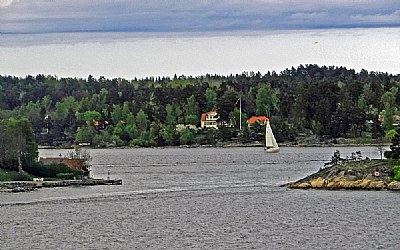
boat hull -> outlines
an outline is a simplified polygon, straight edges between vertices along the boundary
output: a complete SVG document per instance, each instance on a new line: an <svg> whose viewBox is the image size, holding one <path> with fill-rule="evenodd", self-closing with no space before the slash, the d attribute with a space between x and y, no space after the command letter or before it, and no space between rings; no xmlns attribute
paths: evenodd
<svg viewBox="0 0 400 250"><path fill-rule="evenodd" d="M278 153L280 149L279 150L279 146L278 148L265 148L264 150L268 153Z"/></svg>

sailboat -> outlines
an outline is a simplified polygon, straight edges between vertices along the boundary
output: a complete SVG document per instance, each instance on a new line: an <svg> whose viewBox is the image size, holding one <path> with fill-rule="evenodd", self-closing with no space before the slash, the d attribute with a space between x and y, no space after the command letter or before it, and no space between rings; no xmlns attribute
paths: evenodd
<svg viewBox="0 0 400 250"><path fill-rule="evenodd" d="M275 153L279 152L279 147L277 143L271 128L269 121L267 120L266 126L265 139L265 151L269 153Z"/></svg>

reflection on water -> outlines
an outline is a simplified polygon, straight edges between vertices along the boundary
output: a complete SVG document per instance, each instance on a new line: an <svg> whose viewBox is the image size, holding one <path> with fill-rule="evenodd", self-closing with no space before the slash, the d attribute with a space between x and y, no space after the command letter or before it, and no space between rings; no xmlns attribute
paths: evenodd
<svg viewBox="0 0 400 250"><path fill-rule="evenodd" d="M45 247L53 249L191 249L287 249L326 248L349 249L391 249L399 243L395 234L399 220L396 212L400 202L398 192L289 190L278 186L290 180L296 180L318 170L324 162L329 161L336 148L282 148L280 154L266 154L262 148L189 148L90 150L93 160L93 177L106 178L109 171L112 178L120 178L124 181L122 186L69 187L38 190L34 192L13 194L0 193L0 230L2 234L0 241L1 249L39 249ZM364 157L379 158L379 151L373 147L361 148ZM56 156L68 150L40 150L40 156ZM342 155L349 155L360 148L338 148Z"/></svg>

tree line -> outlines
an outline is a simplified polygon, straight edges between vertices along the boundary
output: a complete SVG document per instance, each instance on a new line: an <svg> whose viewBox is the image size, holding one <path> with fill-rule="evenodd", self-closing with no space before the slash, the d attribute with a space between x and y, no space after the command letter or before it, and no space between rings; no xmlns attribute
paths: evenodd
<svg viewBox="0 0 400 250"><path fill-rule="evenodd" d="M356 137L381 138L396 126L400 96L398 89L400 84L400 76L380 72L356 71L344 67L309 65L301 65L296 68L287 69L281 72L247 73L225 76L217 75L160 77L128 80L120 78L108 79L103 77L95 78L89 74L88 79L76 78L60 78L53 76L40 74L26 77L0 76L0 119L5 120L10 118L25 119L30 123L37 142L46 145L60 145L74 143L88 143L95 147L124 146L156 146L204 144L213 145L223 142L250 142L263 140L263 128L257 125L249 128L246 123L247 118L256 115L269 117L278 141L295 143L302 135L314 135L324 139L332 139L342 137ZM210 129L200 129L200 115L215 108L220 115L221 125L218 130ZM241 111L238 103L241 98Z"/></svg>

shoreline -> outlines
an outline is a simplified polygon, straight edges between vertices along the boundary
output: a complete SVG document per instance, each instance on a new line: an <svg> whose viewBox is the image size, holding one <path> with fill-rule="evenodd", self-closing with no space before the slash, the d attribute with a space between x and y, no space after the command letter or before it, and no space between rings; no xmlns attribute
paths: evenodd
<svg viewBox="0 0 400 250"><path fill-rule="evenodd" d="M333 190L379 190L400 191L400 182L393 180L390 176L392 167L387 160L374 160L366 159L364 160L343 160L342 162L333 164L330 166L322 168L317 172L307 176L297 181L284 184L280 187L287 187L293 189L310 189Z"/></svg>
<svg viewBox="0 0 400 250"><path fill-rule="evenodd" d="M264 144L260 143L236 143L223 143L215 145L191 145L169 146L165 146L143 147L132 146L108 147L101 147L79 146L79 147L91 149L120 149L133 148L131 149L140 148L215 148L246 147L264 147ZM280 143L278 147L355 147L359 146L364 147L377 147L381 146L385 147L390 146L390 143L385 143L381 144L375 143L306 143L302 144L284 143ZM38 148L41 149L74 149L74 147L79 145L61 146L47 146L39 145Z"/></svg>
<svg viewBox="0 0 400 250"><path fill-rule="evenodd" d="M310 181L293 182L282 185L282 187L287 187L293 189L302 189L337 190L361 190L372 191L370 190L379 191L400 191L400 182L396 181L388 181L375 179L369 179L369 178L353 180L341 177L336 177L327 179L320 177Z"/></svg>

